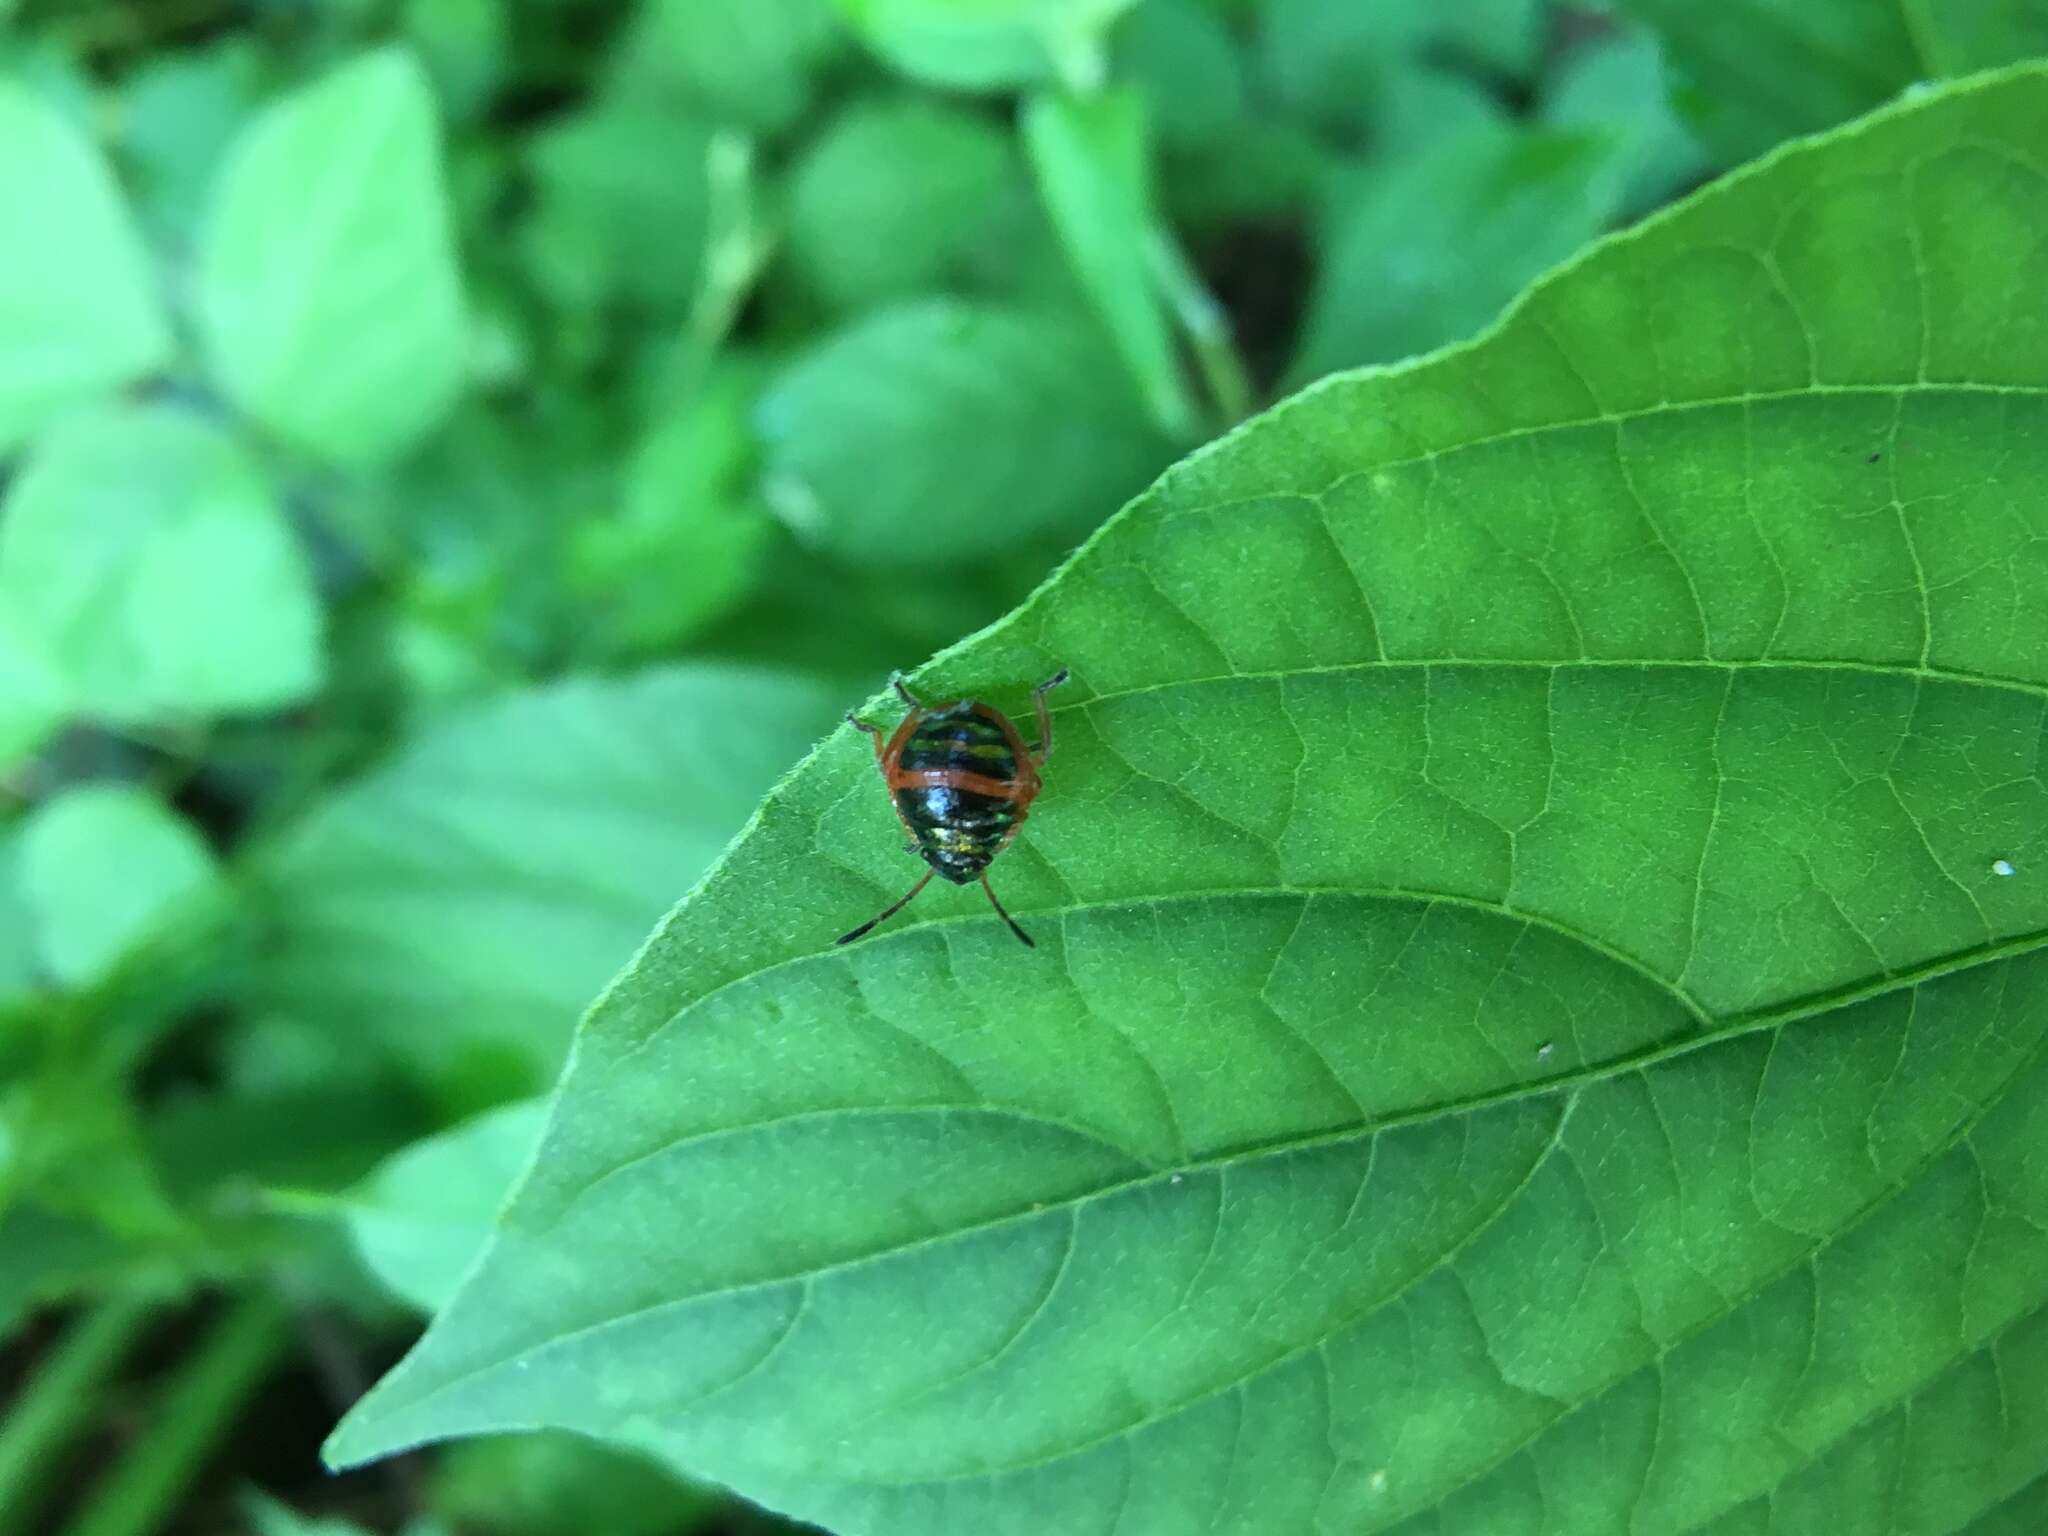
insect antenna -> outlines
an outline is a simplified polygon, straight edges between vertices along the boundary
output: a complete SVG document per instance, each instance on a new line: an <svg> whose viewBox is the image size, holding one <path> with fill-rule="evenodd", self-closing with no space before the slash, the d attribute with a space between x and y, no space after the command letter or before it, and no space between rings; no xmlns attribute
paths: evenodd
<svg viewBox="0 0 2048 1536"><path fill-rule="evenodd" d="M924 889L936 871L927 870L925 874L900 898L874 917L837 939L836 944L844 945L858 939L901 910Z"/></svg>
<svg viewBox="0 0 2048 1536"><path fill-rule="evenodd" d="M1018 938L1028 947L1035 947L1035 943L1003 906L996 896L984 870L981 874L980 883L996 912L1009 926Z"/></svg>

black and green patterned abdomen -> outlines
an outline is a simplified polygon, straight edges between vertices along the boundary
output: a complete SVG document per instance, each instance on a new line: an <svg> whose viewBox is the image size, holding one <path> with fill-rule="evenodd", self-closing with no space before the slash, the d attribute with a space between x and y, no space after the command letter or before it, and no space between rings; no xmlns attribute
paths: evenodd
<svg viewBox="0 0 2048 1536"><path fill-rule="evenodd" d="M993 859L1020 815L1014 802L945 785L904 787L895 792L896 804L917 845L917 852L945 879L960 884L972 883Z"/></svg>
<svg viewBox="0 0 2048 1536"><path fill-rule="evenodd" d="M970 773L1000 781L1013 781L1017 776L1017 758L1008 738L998 724L978 714L941 712L924 717L901 748L896 765L900 772L943 772Z"/></svg>
<svg viewBox="0 0 2048 1536"><path fill-rule="evenodd" d="M921 855L941 877L960 885L975 881L999 851L1024 812L1024 798L1017 793L1018 764L1015 749L1001 726L984 716L964 711L935 712L918 723L895 759L895 804ZM945 783L903 783L903 779L915 774L946 775ZM969 776L983 783L966 784L959 781Z"/></svg>

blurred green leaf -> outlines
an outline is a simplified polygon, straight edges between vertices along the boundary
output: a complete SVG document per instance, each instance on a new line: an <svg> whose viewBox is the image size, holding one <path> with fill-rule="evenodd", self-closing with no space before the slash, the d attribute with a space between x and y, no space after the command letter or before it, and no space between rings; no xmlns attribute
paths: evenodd
<svg viewBox="0 0 2048 1536"><path fill-rule="evenodd" d="M22 86L0 77L0 230L12 232L0 240L0 459L11 453L47 422L164 365L173 344L154 290L154 275L113 176L94 146L50 106Z"/></svg>
<svg viewBox="0 0 2048 1536"><path fill-rule="evenodd" d="M663 410L634 448L624 469L615 517L586 519L575 526L569 598L581 617L575 654L591 663L640 660L678 647L740 602L758 568L773 528L763 507L747 494L754 456L746 415L753 399L754 370L729 369L715 374L677 406Z"/></svg>
<svg viewBox="0 0 2048 1536"><path fill-rule="evenodd" d="M2048 54L2048 9L2034 0L1901 0L1901 8L1931 74L1957 75Z"/></svg>
<svg viewBox="0 0 2048 1536"><path fill-rule="evenodd" d="M1615 189L1600 186L1597 176L1607 153L1606 136L1481 127L1469 130L1425 153L1361 173L1335 190L1322 237L1323 258L1290 377L1299 384L1340 369L1412 356L1479 330L1532 277L1581 246L1607 223Z"/></svg>
<svg viewBox="0 0 2048 1536"><path fill-rule="evenodd" d="M513 20L506 0L403 0L398 24L420 58L450 116L459 121L481 114L501 85L509 66Z"/></svg>
<svg viewBox="0 0 2048 1536"><path fill-rule="evenodd" d="M1006 308L934 299L885 308L800 354L765 395L755 416L768 453L765 494L796 532L853 565L926 568L980 559L1047 537L1078 536L1133 494L1167 460L1168 446L1146 422L1127 380L1104 345L1078 322Z"/></svg>
<svg viewBox="0 0 2048 1536"><path fill-rule="evenodd" d="M1387 165L1423 156L1470 131L1508 128L1512 121L1497 98L1468 76L1430 67L1403 68L1388 79L1375 105L1373 163Z"/></svg>
<svg viewBox="0 0 2048 1536"><path fill-rule="evenodd" d="M8 1206L0 1199L0 1340L8 1340L31 1310L83 1294L139 1284L168 1290L175 1281L174 1269L154 1251L132 1245L95 1224L22 1204ZM7 1161L5 1116L0 1116L0 1184L5 1182Z"/></svg>
<svg viewBox="0 0 2048 1536"><path fill-rule="evenodd" d="M1258 9L1257 55L1263 79L1288 107L1331 133L1356 144L1381 140L1390 103L1404 87L1404 77L1420 70L1440 74L1446 65L1461 64L1520 77L1533 71L1541 45L1546 12L1542 0L1376 0L1368 5L1350 0L1264 0Z"/></svg>
<svg viewBox="0 0 2048 1536"><path fill-rule="evenodd" d="M437 1462L431 1503L442 1516L466 1530L488 1531L496 1536L678 1536L701 1529L730 1504L723 1494L684 1482L645 1457L564 1433L494 1436L450 1448Z"/></svg>
<svg viewBox="0 0 2048 1536"><path fill-rule="evenodd" d="M0 818L0 1020L7 1006L32 991L41 978L41 965L33 914L22 890L20 880L20 823ZM8 1027L0 1022L0 1077L6 1076ZM7 1158L0 1152L0 1164Z"/></svg>
<svg viewBox="0 0 2048 1536"><path fill-rule="evenodd" d="M98 84L85 60L59 36L42 30L0 26L0 83L23 90L56 112L77 134L90 141L99 137Z"/></svg>
<svg viewBox="0 0 2048 1536"><path fill-rule="evenodd" d="M615 304L679 313L699 284L705 239L709 127L701 118L660 104L632 98L608 100L544 131L529 148L535 203L521 230L523 251L539 290L553 303L573 309L598 309Z"/></svg>
<svg viewBox="0 0 2048 1536"><path fill-rule="evenodd" d="M1416 7L1430 17L1430 39L1438 48L1460 60L1466 59L1511 76L1526 76L1536 68L1554 8L1545 0L1429 0Z"/></svg>
<svg viewBox="0 0 2048 1536"><path fill-rule="evenodd" d="M198 230L205 202L225 150L257 107L269 77L263 53L248 39L230 38L205 49L148 55L126 81L121 98L119 148L136 181L142 208L158 236L188 246Z"/></svg>
<svg viewBox="0 0 2048 1536"><path fill-rule="evenodd" d="M423 1313L434 1313L449 1299L492 1230L498 1210L536 1144L545 1115L545 1103L537 1100L507 1104L410 1146L386 1159L340 1207L358 1250L373 1275L398 1298Z"/></svg>
<svg viewBox="0 0 2048 1536"><path fill-rule="evenodd" d="M67 712L68 694L53 662L25 630L20 615L0 597L0 773L4 773L37 751L63 722Z"/></svg>
<svg viewBox="0 0 2048 1536"><path fill-rule="evenodd" d="M1706 7L1683 0L1615 0L1616 7L1650 25L1661 35L1680 110L1711 152L1724 164L1756 157L1786 138L1823 129L1876 106L1916 80L1935 76L1942 68L1927 51L1942 31L1935 7L1913 0L1894 5L1873 5L1861 0L1732 0ZM1975 57L1977 67L2025 55L2024 51L1997 58ZM1970 0L1961 10L1983 15L1982 0ZM2020 42L2017 32L2007 32L2005 42Z"/></svg>
<svg viewBox="0 0 2048 1536"><path fill-rule="evenodd" d="M832 310L851 311L921 292L954 288L969 269L977 244L987 236L1001 194L1022 179L1005 133L981 116L919 97L857 103L839 115L797 166L791 179L787 251L793 270L808 290Z"/></svg>
<svg viewBox="0 0 2048 1536"><path fill-rule="evenodd" d="M1616 206L1634 212L1653 207L1708 171L1706 158L1696 141L1668 106L1662 59L1654 33L1632 28L1581 51L1568 62L1542 103L1541 120L1552 128L1600 133L1608 142L1608 158L1602 174L1610 181Z"/></svg>
<svg viewBox="0 0 2048 1536"><path fill-rule="evenodd" d="M1346 0L1263 0L1257 10L1256 57L1261 79L1290 111L1325 129L1352 139L1369 135L1377 102L1424 35L1425 8L1411 0L1362 5Z"/></svg>
<svg viewBox="0 0 2048 1536"><path fill-rule="evenodd" d="M225 391L258 422L300 447L346 466L387 461L441 421L460 392L467 372L467 329L434 101L425 75L409 54L388 50L366 55L267 107L238 134L228 152L209 208L198 258L197 314L210 368Z"/></svg>
<svg viewBox="0 0 2048 1536"><path fill-rule="evenodd" d="M655 670L624 681L574 681L507 697L461 713L413 742L386 766L349 787L258 859L253 874L272 928L254 979L254 1002L343 1034L403 1065L453 1112L468 1112L545 1087L558 1065L575 1019L592 992L726 844L763 790L843 711L846 702L801 679L739 668L702 665Z"/></svg>
<svg viewBox="0 0 2048 1536"><path fill-rule="evenodd" d="M0 1209L10 1224L17 1212L39 1211L52 1220L57 1249L47 1258L33 1256L0 1282L0 1292L17 1283L25 1293L45 1295L68 1287L103 1265L125 1266L136 1253L168 1251L183 1244L188 1224L174 1207L152 1162L127 1090L91 1065L54 1061L36 1073L0 1083ZM115 1240L114 1247L70 1235L69 1223L81 1223Z"/></svg>
<svg viewBox="0 0 2048 1536"><path fill-rule="evenodd" d="M587 616L569 607L569 547L572 530L613 507L618 494L618 459L627 452L613 404L555 395L528 407L466 406L419 452L380 476L355 479L327 508L329 519L374 567L393 573L399 583L397 622L424 646L440 646L450 669L484 680L517 681L561 662L568 650L567 632L588 627ZM407 670L424 703L445 695L421 671Z"/></svg>
<svg viewBox="0 0 2048 1536"><path fill-rule="evenodd" d="M307 565L263 475L235 441L196 415L169 405L112 407L71 418L45 436L9 490L0 531L0 623L59 680L70 710L122 722L274 709L307 696L322 682L321 620Z"/></svg>
<svg viewBox="0 0 2048 1536"><path fill-rule="evenodd" d="M843 40L830 0L747 0L743 3L706 3L702 0L647 0L611 80L614 90L662 93L730 122L770 134L788 128L809 106L817 75Z"/></svg>
<svg viewBox="0 0 2048 1536"><path fill-rule="evenodd" d="M306 1516L261 1491L251 1490L244 1495L243 1506L247 1517L250 1536L371 1536L364 1527L340 1518Z"/></svg>
<svg viewBox="0 0 2048 1536"><path fill-rule="evenodd" d="M249 1536L372 1536L367 1528L338 1517L314 1517L301 1514L279 1501L257 1490L250 1490L243 1495L243 1506L248 1523ZM399 1530L398 1536L452 1536L449 1528L436 1519L422 1518L410 1521Z"/></svg>
<svg viewBox="0 0 2048 1536"><path fill-rule="evenodd" d="M18 856L21 892L35 927L38 949L48 974L67 986L87 986L106 975L183 910L217 896L218 873L213 855L199 834L153 795L130 785L97 784L72 787L38 805L22 823Z"/></svg>
<svg viewBox="0 0 2048 1536"><path fill-rule="evenodd" d="M1136 0L835 0L867 45L897 70L930 85L969 91L996 91L1057 79L1088 70L1101 54L1110 24Z"/></svg>
<svg viewBox="0 0 2048 1536"><path fill-rule="evenodd" d="M1113 74L1136 85L1144 94L1150 121L1164 150L1204 149L1241 128L1246 111L1244 68L1235 40L1214 7L1201 0L1143 0L1117 26L1113 40Z"/></svg>
<svg viewBox="0 0 2048 1536"><path fill-rule="evenodd" d="M1242 236L1250 225L1290 238L1314 205L1324 184L1344 162L1306 124L1278 112L1254 112L1206 151L1183 157L1168 156L1163 167L1161 195L1173 220L1182 227L1208 230L1212 238ZM1286 274L1277 274L1273 286L1292 289L1293 280Z"/></svg>
<svg viewBox="0 0 2048 1536"><path fill-rule="evenodd" d="M849 948L833 937L903 889L910 869L867 742L848 727L777 787L739 843L605 992L582 1028L534 1165L463 1291L329 1444L341 1464L442 1437L545 1424L621 1439L848 1535L1373 1531L1958 1531L2048 1471L2048 789L2041 758L2048 679L2048 310L2040 141L2048 67L1946 89L1780 155L1572 262L1475 345L1322 384L1181 463L1008 619L941 658L913 687L1015 708L1056 660L1073 664L1044 793L997 880L1039 947L1020 948L974 890L933 889L894 927Z"/></svg>
<svg viewBox="0 0 2048 1536"><path fill-rule="evenodd" d="M999 616L1031 589L1065 550L1056 539L1026 544L992 561L949 565L942 581L921 568L850 568L779 528L765 555L759 580L743 605L700 639L708 654L759 664L790 667L839 681L849 699L890 670L910 664Z"/></svg>
<svg viewBox="0 0 2048 1536"><path fill-rule="evenodd" d="M431 1123L418 1099L387 1079L362 1072L359 1065L349 1062L327 1079L286 1087L183 1087L154 1102L144 1128L149 1155L171 1197L184 1208L216 1216L223 1207L240 1218L272 1214L258 1209L260 1188L339 1192L366 1177L382 1158L421 1135Z"/></svg>
<svg viewBox="0 0 2048 1536"><path fill-rule="evenodd" d="M1153 270L1152 246L1156 223L1143 96L1128 90L1078 97L1042 94L1026 102L1021 119L1022 134L1042 197L1081 286L1100 315L1160 432L1183 442L1196 434L1196 406L1188 391Z"/></svg>

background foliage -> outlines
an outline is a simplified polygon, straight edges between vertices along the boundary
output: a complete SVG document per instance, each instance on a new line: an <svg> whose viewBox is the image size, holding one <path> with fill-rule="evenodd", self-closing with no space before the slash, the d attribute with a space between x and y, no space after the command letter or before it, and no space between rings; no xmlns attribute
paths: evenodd
<svg viewBox="0 0 2048 1536"><path fill-rule="evenodd" d="M1360 1529L1411 1513L1453 1529L1759 1529L2027 1529L2045 1485L2039 1156L2041 777L2040 418L2039 76L1946 93L1722 183L1736 164L1935 80L2048 51L2048 17L2031 5L1378 3L1343 0L258 0L184 5L0 0L0 1382L0 1530L683 1532L776 1528L690 1472L850 1531L997 1528L1033 1509L1136 1531ZM807 763L593 1019L540 1164L469 1296L336 1443L344 1457L457 1431L556 1423L611 1440L509 1432L326 1478L319 1439L458 1286L534 1142L579 1013L849 702L1021 604L1063 555L1170 464L1301 384L1471 336L1540 271L1705 184L1668 220L1562 274L1477 352L1318 390L1180 469L1018 614L932 673L1010 703L1056 659L1078 666L1046 808L1000 870L1047 951L1030 973L983 918L930 893L916 923L838 957L816 953L909 875L850 735ZM1402 998L1438 1027L1424 1048L1342 1033L1358 997ZM593 1320L703 1297L674 1333L549 1352ZM880 1281L835 1271L877 1243L916 1247ZM1160 1426L1122 1473L1086 1448ZM676 1137L713 1138L704 1163L641 1161ZM563 1280L549 1228L603 1270ZM694 1009L691 1060L656 1026ZM1626 1177L1668 1157L1672 1192Z"/></svg>

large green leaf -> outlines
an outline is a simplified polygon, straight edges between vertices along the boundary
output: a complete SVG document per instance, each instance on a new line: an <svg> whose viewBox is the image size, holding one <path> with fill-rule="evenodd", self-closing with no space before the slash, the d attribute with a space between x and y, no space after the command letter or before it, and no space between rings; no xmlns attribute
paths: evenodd
<svg viewBox="0 0 2048 1536"><path fill-rule="evenodd" d="M389 459L438 422L454 400L467 371L467 328L435 108L428 80L409 55L389 50L365 56L272 105L241 131L227 152L209 210L199 254L198 317L211 369L237 404L274 432L318 454L351 466Z"/></svg>
<svg viewBox="0 0 2048 1536"><path fill-rule="evenodd" d="M623 681L583 680L509 696L451 719L324 807L259 860L259 881L273 929L256 974L256 996L270 1008L389 1054L456 1107L474 1107L541 1087L558 1065L576 1015L619 958L703 872L765 789L834 719L836 701L811 683L781 674L729 666L658 669Z"/></svg>
<svg viewBox="0 0 2048 1536"><path fill-rule="evenodd" d="M22 87L0 78L0 229L10 233L0 240L0 457L13 451L46 421L77 404L97 398L164 364L172 347L144 251L111 173L99 155L56 110Z"/></svg>
<svg viewBox="0 0 2048 1536"><path fill-rule="evenodd" d="M866 741L845 730L771 796L747 835L604 995L583 1029L534 1166L467 1287L331 1442L342 1464L436 1437L546 1423L633 1443L844 1533L1459 1531L1954 1531L2002 1501L2041 1520L2048 1485L2048 517L2048 245L2040 239L2048 70L1943 89L1726 180L1545 280L1482 341L1399 368L1331 379L1180 465L1011 618L944 657L917 685L1015 706L1054 660L1072 664L1044 796L995 880L1039 945L1021 949L972 890L937 890L871 940L831 943L910 880Z"/></svg>

